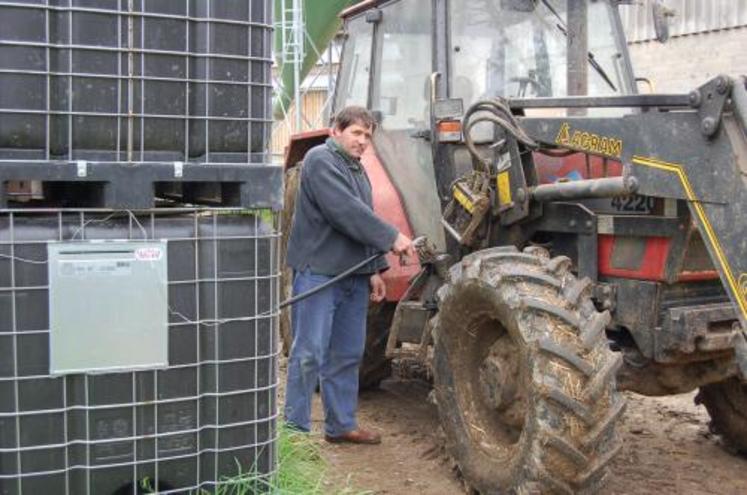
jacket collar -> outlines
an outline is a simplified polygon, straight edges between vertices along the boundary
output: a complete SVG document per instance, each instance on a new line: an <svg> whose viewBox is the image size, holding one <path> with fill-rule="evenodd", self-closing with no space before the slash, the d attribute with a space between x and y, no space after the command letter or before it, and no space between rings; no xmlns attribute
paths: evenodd
<svg viewBox="0 0 747 495"><path fill-rule="evenodd" d="M342 157L345 162L349 167L357 170L361 170L361 165L360 160L354 157L347 153L333 137L328 137L325 143L328 147L333 151Z"/></svg>

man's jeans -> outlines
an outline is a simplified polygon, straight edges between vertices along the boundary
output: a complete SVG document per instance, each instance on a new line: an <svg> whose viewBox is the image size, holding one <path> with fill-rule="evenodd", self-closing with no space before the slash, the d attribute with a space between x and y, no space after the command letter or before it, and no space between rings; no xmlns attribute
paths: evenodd
<svg viewBox="0 0 747 495"><path fill-rule="evenodd" d="M288 364L285 411L285 419L292 426L303 431L311 431L311 400L319 377L325 414L325 433L330 436L339 436L357 428L356 416L358 393L358 372L365 345L366 321L369 293L369 275L352 275L295 304L292 310L293 341ZM294 273L293 295L303 293L333 278L305 271Z"/></svg>

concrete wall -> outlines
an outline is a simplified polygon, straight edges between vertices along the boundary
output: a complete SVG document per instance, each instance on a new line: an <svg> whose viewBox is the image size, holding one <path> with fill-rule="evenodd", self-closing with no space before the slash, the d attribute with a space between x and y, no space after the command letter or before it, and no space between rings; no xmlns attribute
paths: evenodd
<svg viewBox="0 0 747 495"><path fill-rule="evenodd" d="M698 86L707 80L721 73L732 75L747 75L747 26L674 37L664 44L654 41L630 43L629 48L636 77L648 77L655 85L655 91L659 93L677 93L686 92ZM640 92L649 92L645 85L639 85Z"/></svg>

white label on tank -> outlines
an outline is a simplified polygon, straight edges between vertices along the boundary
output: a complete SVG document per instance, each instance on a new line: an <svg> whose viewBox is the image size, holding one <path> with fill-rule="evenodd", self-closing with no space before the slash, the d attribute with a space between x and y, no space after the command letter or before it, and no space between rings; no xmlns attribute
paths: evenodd
<svg viewBox="0 0 747 495"><path fill-rule="evenodd" d="M96 276L124 276L131 275L132 271L132 260L59 260L59 275L62 277L67 277L84 278Z"/></svg>
<svg viewBox="0 0 747 495"><path fill-rule="evenodd" d="M163 254L162 250L157 247L146 247L142 248L135 249L135 258L140 261L156 261L161 259Z"/></svg>

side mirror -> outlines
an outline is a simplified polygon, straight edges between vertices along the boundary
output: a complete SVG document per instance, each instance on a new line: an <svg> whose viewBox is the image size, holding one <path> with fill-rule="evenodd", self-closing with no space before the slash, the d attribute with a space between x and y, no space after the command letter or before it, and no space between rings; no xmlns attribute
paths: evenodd
<svg viewBox="0 0 747 495"><path fill-rule="evenodd" d="M657 41L664 43L669 39L669 18L674 17L675 13L674 10L668 8L662 4L661 0L652 0L652 13L655 32Z"/></svg>

